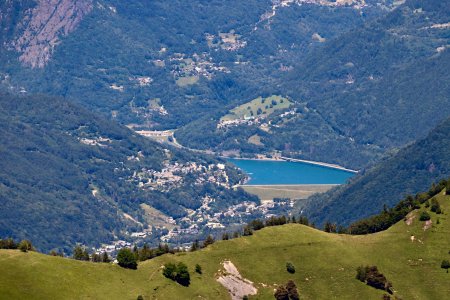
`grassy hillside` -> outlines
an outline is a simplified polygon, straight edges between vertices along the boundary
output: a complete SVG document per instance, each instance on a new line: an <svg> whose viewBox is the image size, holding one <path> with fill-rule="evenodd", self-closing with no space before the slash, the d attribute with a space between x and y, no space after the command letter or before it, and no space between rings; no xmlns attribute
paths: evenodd
<svg viewBox="0 0 450 300"><path fill-rule="evenodd" d="M397 203L399 194L402 197L425 190L433 183L450 176L450 127L450 119L447 119L428 134L428 136L398 151L352 179L350 183L339 187L325 194L313 196L308 202L306 206L300 203L298 209L304 211L315 224L322 224L326 221L336 222L343 225L347 225L352 222L382 211L383 205L390 207Z"/></svg>
<svg viewBox="0 0 450 300"><path fill-rule="evenodd" d="M403 220L386 231L366 236L356 236L329 234L303 225L293 224L276 227L269 227L257 232L252 236L218 242L201 251L163 256L140 264L137 271L126 270L114 265L89 263L31 253L6 250L0 250L0 299L55 299L59 298L136 299L139 294L148 299L229 299L227 292L215 279L224 259L229 259L236 265L242 276L254 282L259 294L249 299L272 299L275 285L285 283L290 279L296 282L301 299L381 299L382 292L355 280L355 268L360 265L376 265L393 285L396 295L404 299L445 299L450 292L449 274L439 267L442 259L449 259L450 241L450 197L440 193L437 197L445 213L441 215L431 213L432 227L426 231L418 216L421 209L410 213L415 216L409 226ZM191 286L183 287L162 276L161 267L165 262L181 261L187 264L191 273ZM296 268L296 274L286 273L285 262L292 262ZM192 272L197 263L203 267L203 275ZM416 239L411 241L412 234Z"/></svg>

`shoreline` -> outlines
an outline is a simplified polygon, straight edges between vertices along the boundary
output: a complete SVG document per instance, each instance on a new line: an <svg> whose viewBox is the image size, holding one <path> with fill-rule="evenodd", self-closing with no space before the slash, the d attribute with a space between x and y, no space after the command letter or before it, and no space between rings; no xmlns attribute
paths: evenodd
<svg viewBox="0 0 450 300"><path fill-rule="evenodd" d="M320 166L340 170L357 174L359 171L347 168L344 167L339 165L322 162L299 159L298 159L286 157L274 158L242 158L223 156L218 156L221 158L225 159L246 160L262 161L287 162L299 162L307 164Z"/></svg>
<svg viewBox="0 0 450 300"><path fill-rule="evenodd" d="M286 187L290 186L294 187L298 186L299 187L316 186L320 187L321 186L338 186L343 184L337 184L333 183L329 184L324 183L326 184L254 184L256 185L250 184L241 184L233 186L233 188L236 187L280 187Z"/></svg>
<svg viewBox="0 0 450 300"><path fill-rule="evenodd" d="M360 171L349 169L339 165L322 162L285 157L282 156L274 158L269 158L262 154L256 154L261 157L255 158L243 158L231 157L222 155L218 155L218 153L207 151L209 150L202 150L189 148L182 145L177 142L173 134L175 130L155 131L144 131L146 130L136 131L135 132L141 135L149 138L162 137L166 137L171 136L175 141L168 143L174 145L177 147L186 149L194 152L198 152L219 157L225 159L247 160L266 161L275 161L298 162L325 167L336 169L353 173L357 173Z"/></svg>

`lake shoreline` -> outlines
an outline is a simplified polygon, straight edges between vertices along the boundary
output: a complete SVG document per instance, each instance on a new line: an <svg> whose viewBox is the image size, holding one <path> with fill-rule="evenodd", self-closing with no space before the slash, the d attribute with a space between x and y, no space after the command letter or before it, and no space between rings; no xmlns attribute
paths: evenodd
<svg viewBox="0 0 450 300"><path fill-rule="evenodd" d="M340 170L357 174L359 171L347 168L344 167L339 165L322 162L307 160L292 158L288 157L270 158L268 157L252 158L232 157L224 156L218 156L221 158L225 159L246 160L260 161L289 162L297 162L320 166Z"/></svg>

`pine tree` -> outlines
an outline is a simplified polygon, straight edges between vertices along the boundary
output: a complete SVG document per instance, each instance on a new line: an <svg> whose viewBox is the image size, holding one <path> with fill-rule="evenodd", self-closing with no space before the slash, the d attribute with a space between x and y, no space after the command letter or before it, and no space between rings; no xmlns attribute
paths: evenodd
<svg viewBox="0 0 450 300"><path fill-rule="evenodd" d="M107 252L103 252L102 257L102 262L105 263L109 263L111 261L109 257Z"/></svg>
<svg viewBox="0 0 450 300"><path fill-rule="evenodd" d="M200 248L199 243L199 242L200 241L196 240L192 243L191 250L190 250L191 252L196 251Z"/></svg>
<svg viewBox="0 0 450 300"><path fill-rule="evenodd" d="M215 241L212 235L208 235L208 236L204 242L203 245L203 247L207 247L209 245L213 244Z"/></svg>
<svg viewBox="0 0 450 300"><path fill-rule="evenodd" d="M73 254L73 258L76 260L83 260L83 248L79 245L77 245L74 249Z"/></svg>

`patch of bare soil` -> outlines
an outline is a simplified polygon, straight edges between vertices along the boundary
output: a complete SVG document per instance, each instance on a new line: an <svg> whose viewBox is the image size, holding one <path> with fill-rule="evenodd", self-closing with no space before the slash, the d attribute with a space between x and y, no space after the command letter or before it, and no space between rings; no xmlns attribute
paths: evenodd
<svg viewBox="0 0 450 300"><path fill-rule="evenodd" d="M244 296L249 295L253 295L257 294L257 290L254 286L252 282L242 277L241 275L235 266L231 261L223 261L223 269L225 270L220 271L220 275L216 280L225 287L228 291L232 299L233 300L241 300Z"/></svg>
<svg viewBox="0 0 450 300"><path fill-rule="evenodd" d="M430 228L432 227L432 221L430 220L426 221L425 222L425 223L423 227L424 232L425 231Z"/></svg>
<svg viewBox="0 0 450 300"><path fill-rule="evenodd" d="M406 222L406 225L410 226L415 218L417 216L413 213L415 212L410 212L406 217L405 224Z"/></svg>

